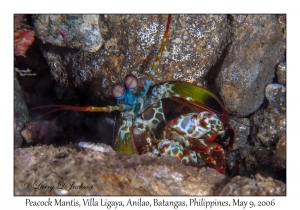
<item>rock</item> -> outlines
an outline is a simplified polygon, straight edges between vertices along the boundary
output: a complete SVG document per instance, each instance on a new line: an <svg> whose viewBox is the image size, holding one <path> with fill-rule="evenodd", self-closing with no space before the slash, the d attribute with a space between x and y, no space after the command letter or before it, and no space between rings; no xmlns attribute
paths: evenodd
<svg viewBox="0 0 300 210"><path fill-rule="evenodd" d="M69 15L46 15L33 15L33 20L36 31L38 36L42 41L51 43L51 44L63 47L67 47L74 48L85 51L90 52L95 52L99 50L103 43L103 40L100 32L99 19L99 15L79 15L75 14Z"/></svg>
<svg viewBox="0 0 300 210"><path fill-rule="evenodd" d="M268 84L265 89L265 93L266 97L269 102L270 105L276 112L281 113L285 113L286 111L286 90L285 86L278 84Z"/></svg>
<svg viewBox="0 0 300 210"><path fill-rule="evenodd" d="M257 111L254 115L250 117L253 127L251 134L251 142L253 146L246 162L248 171L254 170L266 176L270 176L283 180L285 179L285 167L284 169L286 158L285 134L286 132L286 114L278 114L270 105L266 108L263 107Z"/></svg>
<svg viewBox="0 0 300 210"><path fill-rule="evenodd" d="M276 159L279 167L285 169L286 167L286 148L287 150L286 145L286 133L282 133L279 138L279 140L277 144L276 145Z"/></svg>
<svg viewBox="0 0 300 210"><path fill-rule="evenodd" d="M198 168L183 165L180 161L173 157L168 156L158 157L152 154L136 155L123 155L103 152L108 150L106 145L102 145L103 149L102 152L79 148L74 145L70 145L66 147L56 148L52 146L38 146L30 148L20 148L15 150L15 195L120 195L214 195L219 192L222 188L229 180L223 175L210 168L196 169ZM37 190L32 187L34 183L48 186L53 185L54 189L45 189ZM82 185L87 187L84 189L72 189L68 191L71 181L75 181L75 185ZM63 189L58 189L58 183L65 179L67 183ZM25 188L24 183L29 183Z"/></svg>
<svg viewBox="0 0 300 210"><path fill-rule="evenodd" d="M255 159L254 166L254 167L260 170L265 172L265 171L269 173L271 171L273 171L273 167L272 169L273 164L274 150L273 150L270 148L268 148L260 146L253 146L250 153L251 155ZM248 167L248 170L250 170L250 167Z"/></svg>
<svg viewBox="0 0 300 210"><path fill-rule="evenodd" d="M48 121L36 120L38 121L31 121L26 123L25 127L22 131L21 134L27 143L27 144L42 143L49 143L51 142L51 138L57 136L59 129L55 124L55 123Z"/></svg>
<svg viewBox="0 0 300 210"><path fill-rule="evenodd" d="M253 127L251 134L251 138L253 143L256 145L264 145L265 147L274 146L278 141L279 137L281 134L286 132L286 114L285 114L280 115L274 111L271 107L270 107L266 109L262 108L255 112L253 116L250 117L251 123Z"/></svg>
<svg viewBox="0 0 300 210"><path fill-rule="evenodd" d="M278 83L283 84L285 85L286 83L286 63L280 63L277 68L277 72L276 72L278 80Z"/></svg>
<svg viewBox="0 0 300 210"><path fill-rule="evenodd" d="M233 177L237 175L246 176L250 176L254 175L253 169L250 167L253 162L252 160L249 160L249 158L255 159L250 155L252 146L246 144L244 147L231 151L226 157L227 174L229 177ZM251 169L253 170L248 170Z"/></svg>
<svg viewBox="0 0 300 210"><path fill-rule="evenodd" d="M14 148L17 148L21 146L22 145L23 139L21 135L21 131L23 128L26 122L30 119L28 110L25 102L23 97L23 93L19 84L16 73L14 75Z"/></svg>
<svg viewBox="0 0 300 210"><path fill-rule="evenodd" d="M246 174L246 170L242 164L246 156L250 153L250 149L248 145L247 145L250 132L250 123L249 119L245 118L239 118L241 119L236 119L242 123L240 123L233 120L230 120L230 124L233 128L235 132L234 144L232 150L229 154L226 155L226 161L227 171L228 173L231 177L238 174L239 175L244 175Z"/></svg>
<svg viewBox="0 0 300 210"><path fill-rule="evenodd" d="M109 146L106 144L99 144L87 142L79 142L78 145L79 146L83 148L91 149L92 150L102 152L104 153L117 154L116 151L113 150L111 146Z"/></svg>
<svg viewBox="0 0 300 210"><path fill-rule="evenodd" d="M286 191L286 186L280 181L256 175L256 180L239 176L230 180L223 175L210 168L204 168L199 169L191 166L186 166L174 157L167 156L159 157L149 153L142 155L121 155L114 152L109 146L102 144L97 146L102 150L97 151L79 148L75 145L71 144L67 146L56 148L52 146L38 146L30 148L20 148L15 150L15 185L15 195L106 195L211 195L285 195ZM53 186L53 190L49 188L37 190L32 187L35 182L35 185L41 184L45 186ZM76 186L84 186L85 188L68 190L73 179ZM58 183L62 180L71 180L66 182L64 187L58 188ZM23 183L27 183L26 187Z"/></svg>
<svg viewBox="0 0 300 210"><path fill-rule="evenodd" d="M67 87L78 87L94 96L111 97L110 89L115 82L122 82L128 73L132 73L138 77L141 81L140 88L155 59L165 30L167 19L167 15L106 15L100 17L100 25L104 27L101 30L105 39L104 47L94 53L83 51L78 52L67 48L62 49L55 46L44 45L42 49L45 57L51 69L51 72L56 81L62 86ZM154 78L154 83L164 82L171 80L184 80L206 86L206 78L209 70L220 57L223 50L227 44L229 34L227 28L227 20L225 15L173 15L169 33L169 40L164 51L162 61ZM61 36L57 34L57 38L61 41Z"/></svg>
<svg viewBox="0 0 300 210"><path fill-rule="evenodd" d="M250 133L250 123L249 119L245 118L236 119L239 121L242 122L240 123L233 120L230 121L230 124L233 128L235 132L235 142L233 146L233 150L236 150L244 147L246 144L248 140L248 137Z"/></svg>
<svg viewBox="0 0 300 210"><path fill-rule="evenodd" d="M251 195L258 196L273 196L277 195L284 196L286 195L286 185L283 183L277 180L275 180L270 177L265 178L263 177L259 174L255 175L255 179L256 180L245 177L237 176L232 179L223 189L219 195L224 196L247 196Z"/></svg>
<svg viewBox="0 0 300 210"><path fill-rule="evenodd" d="M233 177L237 175L244 176L253 177L257 172L264 176L269 176L275 179L283 180L283 175L277 172L282 168L279 168L276 159L275 153L275 149L271 147L266 148L262 146L252 146L248 144L238 150L234 150L226 156L226 162L227 168L226 172L228 176Z"/></svg>
<svg viewBox="0 0 300 210"><path fill-rule="evenodd" d="M257 110L263 102L264 96L264 87L268 84L270 84L275 75L275 69L276 65L284 60L285 42L283 28L285 26L280 23L277 15L231 15L231 24L232 42L228 49L228 51L220 63L219 72L212 86L215 86L215 92L219 93L229 112L234 115L241 116L246 116Z"/></svg>

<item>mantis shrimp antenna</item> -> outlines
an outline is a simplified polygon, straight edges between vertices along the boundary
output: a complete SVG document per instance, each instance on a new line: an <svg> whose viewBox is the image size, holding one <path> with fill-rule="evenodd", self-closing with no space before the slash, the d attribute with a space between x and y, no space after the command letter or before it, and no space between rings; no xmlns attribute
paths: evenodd
<svg viewBox="0 0 300 210"><path fill-rule="evenodd" d="M77 106L61 105L50 105L33 108L33 110L39 109L50 108L57 108L44 114L38 117L38 119L39 119L51 113L64 110L69 110L85 112L110 112L118 110L121 111L125 108L120 104L116 106L97 107L91 106L81 107Z"/></svg>
<svg viewBox="0 0 300 210"><path fill-rule="evenodd" d="M248 124L243 123L240 121L234 118L230 117L230 119L245 126L247 127L251 127L251 125L246 125Z"/></svg>
<svg viewBox="0 0 300 210"><path fill-rule="evenodd" d="M153 80L153 78L160 63L163 52L168 39L168 35L171 21L171 14L169 14L168 17L168 21L166 27L166 28L162 41L160 49L154 62L153 63L152 67L147 79L145 79L145 83L143 89L140 93L140 97L145 98L148 91Z"/></svg>
<svg viewBox="0 0 300 210"><path fill-rule="evenodd" d="M156 59L153 64L152 67L152 68L149 74L148 78L149 80L153 80L153 76L154 76L158 67L160 63L162 54L163 52L168 39L168 35L170 26L171 19L171 15L169 13L168 17L168 21L166 27L166 28L162 41L160 49Z"/></svg>

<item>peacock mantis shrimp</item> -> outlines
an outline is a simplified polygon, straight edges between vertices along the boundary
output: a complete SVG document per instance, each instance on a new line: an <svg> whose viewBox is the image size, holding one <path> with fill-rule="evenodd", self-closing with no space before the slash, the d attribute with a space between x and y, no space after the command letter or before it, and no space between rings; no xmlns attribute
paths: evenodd
<svg viewBox="0 0 300 210"><path fill-rule="evenodd" d="M222 174L226 169L225 162L226 157L224 149L230 153L234 142L234 129L229 125L230 118L228 112L222 102L210 91L200 86L191 83L180 81L170 81L150 87L161 60L164 49L168 39L168 35L171 21L171 15L169 15L165 31L159 51L148 76L144 81L144 85L141 90L133 92L138 86L138 80L136 76L132 74L128 74L125 78L123 83L117 83L112 86L111 92L113 97L118 100L115 106L98 107L90 106L83 107L64 105L51 105L38 107L34 109L47 108L55 108L46 114L62 110L70 110L86 112L110 112L117 111L121 112L121 118L122 122L117 135L114 141L113 147L117 152L129 154L141 154L147 152L151 152L157 155L170 155L179 159L185 164L200 167L204 165L214 168ZM163 110L162 99L169 98L174 101L178 102L191 109L191 113L181 115L167 122ZM213 141L224 132L226 126L229 133L229 141L225 148Z"/></svg>

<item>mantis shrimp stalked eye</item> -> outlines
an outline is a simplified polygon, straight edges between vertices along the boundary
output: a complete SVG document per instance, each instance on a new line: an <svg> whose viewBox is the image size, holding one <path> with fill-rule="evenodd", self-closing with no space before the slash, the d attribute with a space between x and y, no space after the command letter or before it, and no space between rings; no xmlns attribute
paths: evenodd
<svg viewBox="0 0 300 210"><path fill-rule="evenodd" d="M121 83L117 83L113 85L111 89L112 96L117 99L120 99L124 97L125 92L125 88Z"/></svg>
<svg viewBox="0 0 300 210"><path fill-rule="evenodd" d="M160 48L149 74L144 81L144 85L141 90L136 90L138 86L138 80L136 76L132 74L128 74L124 79L124 83L117 83L112 86L111 92L113 97L117 99L116 106L97 107L89 106L85 107L81 107L65 105L51 105L36 108L56 108L48 113L63 110L85 111L92 112L105 112L120 111L122 123L114 140L114 148L117 152L130 154L150 152L159 155L170 155L179 159L185 164L201 167L205 165L214 168L221 173L225 171L225 150L231 151L234 141L234 131L229 124L230 117L223 103L210 91L200 86L191 83L180 81L169 81L153 86L151 91L149 91L152 82L160 62L166 43L167 43L171 20L171 16L169 14L165 31ZM172 119L167 122L164 114L162 102L163 98L168 98L190 108L191 112ZM225 148L213 141L224 132L226 126L229 131L229 142Z"/></svg>
<svg viewBox="0 0 300 210"><path fill-rule="evenodd" d="M138 80L136 76L132 74L128 74L125 78L124 83L125 87L129 89L134 90L136 87L137 89L138 84Z"/></svg>

